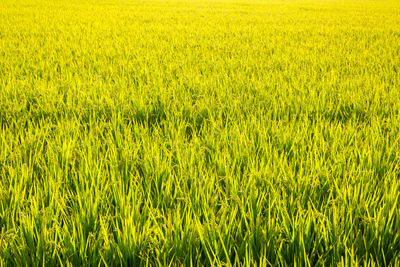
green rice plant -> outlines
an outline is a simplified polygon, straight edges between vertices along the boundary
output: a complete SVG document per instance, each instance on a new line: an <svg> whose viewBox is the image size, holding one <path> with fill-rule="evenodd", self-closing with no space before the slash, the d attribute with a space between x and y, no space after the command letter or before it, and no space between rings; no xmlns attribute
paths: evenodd
<svg viewBox="0 0 400 267"><path fill-rule="evenodd" d="M150 1L124 0L1 0L0 5L0 266L181 266L399 266L400 262L400 2L392 0L273 0L269 1L249 0L154 0Z"/></svg>

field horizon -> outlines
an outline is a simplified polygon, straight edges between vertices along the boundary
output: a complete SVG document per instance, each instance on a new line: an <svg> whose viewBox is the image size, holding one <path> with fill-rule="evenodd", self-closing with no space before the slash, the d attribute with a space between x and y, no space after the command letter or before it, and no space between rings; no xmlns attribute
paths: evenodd
<svg viewBox="0 0 400 267"><path fill-rule="evenodd" d="M233 0L176 1L118 0L1 0L0 5L0 266L359 266L400 266L400 1L381 0L273 0L269 1Z"/></svg>

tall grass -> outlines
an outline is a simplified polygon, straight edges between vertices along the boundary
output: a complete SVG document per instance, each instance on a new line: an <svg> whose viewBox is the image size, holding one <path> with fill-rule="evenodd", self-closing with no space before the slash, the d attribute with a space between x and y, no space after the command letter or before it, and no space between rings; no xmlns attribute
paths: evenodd
<svg viewBox="0 0 400 267"><path fill-rule="evenodd" d="M45 0L1 0L0 5L0 266L100 265L228 265L339 266L362 265L400 266L400 2L384 0L225 1Z"/></svg>

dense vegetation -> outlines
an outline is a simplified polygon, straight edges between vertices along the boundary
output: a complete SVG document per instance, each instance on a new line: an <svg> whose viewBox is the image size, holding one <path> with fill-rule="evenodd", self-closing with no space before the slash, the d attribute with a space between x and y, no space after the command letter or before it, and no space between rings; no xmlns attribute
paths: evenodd
<svg viewBox="0 0 400 267"><path fill-rule="evenodd" d="M207 1L71 0L1 0L0 5L0 265L164 265L300 265L327 266L366 264L399 266L400 260L400 1L336 0Z"/></svg>

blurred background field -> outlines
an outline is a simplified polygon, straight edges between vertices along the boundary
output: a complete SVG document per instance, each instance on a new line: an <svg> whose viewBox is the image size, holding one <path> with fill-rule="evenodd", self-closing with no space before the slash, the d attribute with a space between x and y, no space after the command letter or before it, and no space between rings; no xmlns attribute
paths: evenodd
<svg viewBox="0 0 400 267"><path fill-rule="evenodd" d="M225 0L185 1L91 0L1 0L0 5L0 264L5 266L74 265L104 266L127 265L256 265L345 266L362 264L399 266L400 262L400 1L334 0L241 1Z"/></svg>

